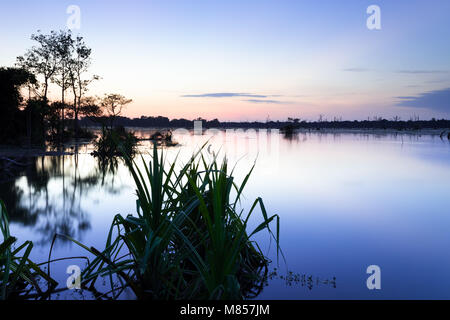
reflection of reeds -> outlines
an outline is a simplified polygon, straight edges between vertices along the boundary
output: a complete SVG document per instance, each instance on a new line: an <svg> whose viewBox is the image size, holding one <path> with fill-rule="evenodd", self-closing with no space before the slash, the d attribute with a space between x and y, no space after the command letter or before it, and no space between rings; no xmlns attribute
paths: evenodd
<svg viewBox="0 0 450 320"><path fill-rule="evenodd" d="M94 248L87 249L96 257L83 272L82 277L84 287L92 287L100 275L115 275L122 285L114 286L111 276L111 292L115 298L127 287L131 288L139 299L240 299L256 295L261 289L269 262L256 243L251 240L252 236L266 229L275 240L279 251L279 217L275 215L269 217L260 198L256 199L247 215L236 209L251 172L245 178L241 185L236 184L225 160L220 165L215 158L209 164L200 152L193 156L190 161L178 171L176 160L166 169L162 152L160 158L155 145L152 160L148 166L143 160L143 169L139 168L132 159L126 160L136 184L137 192L137 216L115 216L107 240L105 250L100 252ZM248 235L247 230L249 218L257 207L261 209L263 222ZM270 223L276 220L276 232L271 232ZM232 190L237 194L232 199Z"/></svg>
<svg viewBox="0 0 450 320"><path fill-rule="evenodd" d="M39 295L43 297L57 285L56 281L51 278L41 270L39 266L30 260L29 257L34 244L30 241L27 241L14 250L13 246L17 240L16 238L11 236L9 232L9 223L7 213L3 202L0 199L0 227L3 238L3 241L0 245L0 300L15 298L26 298L28 293L35 291ZM39 285L39 279L44 279L49 287L46 293L42 289Z"/></svg>
<svg viewBox="0 0 450 320"><path fill-rule="evenodd" d="M282 280L285 284L285 285L289 287L294 286L299 286L308 288L310 290L321 285L326 285L336 289L336 277L328 278L320 278L316 276L305 274L296 273L289 271L284 275L279 273L277 268L274 268L274 270L268 274L267 280Z"/></svg>
<svg viewBox="0 0 450 320"><path fill-rule="evenodd" d="M292 136L294 133L296 128L292 125L290 124L285 126L280 129L280 132L286 136Z"/></svg>
<svg viewBox="0 0 450 320"><path fill-rule="evenodd" d="M447 131L445 130L441 132L440 137L442 141L446 135L447 137L447 139L450 140L450 131Z"/></svg>

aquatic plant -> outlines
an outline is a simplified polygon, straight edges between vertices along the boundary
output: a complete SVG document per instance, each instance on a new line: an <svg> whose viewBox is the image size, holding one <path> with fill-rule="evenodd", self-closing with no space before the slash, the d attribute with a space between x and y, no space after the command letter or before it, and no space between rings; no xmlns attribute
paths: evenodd
<svg viewBox="0 0 450 320"><path fill-rule="evenodd" d="M130 288L139 299L241 299L256 296L263 286L269 260L264 255L258 245L251 240L254 235L265 230L275 239L278 254L280 253L279 240L279 215L268 216L262 200L257 198L246 215L237 209L243 191L253 169L247 175L240 185L235 183L232 170L230 173L226 159L219 163L215 156L209 163L199 150L180 170L176 169L176 160L166 169L163 152L159 155L155 144L152 159L148 165L142 158L143 168L139 168L135 161L127 156L127 163L136 184L137 202L137 215L116 215L107 238L105 249L101 252L78 243L93 254L96 258L82 271L83 288L92 288L99 276L107 276L110 280L112 297L116 299L125 288ZM251 233L247 233L248 221L258 206L262 214L262 221ZM276 231L272 232L270 226L271 222L276 222Z"/></svg>
<svg viewBox="0 0 450 320"><path fill-rule="evenodd" d="M122 126L121 127L111 129L107 128L103 128L102 133L100 137L94 144L96 149L93 153L93 155L102 158L121 156L124 152L128 156L132 156L135 152L135 150L138 140L132 132L127 132Z"/></svg>
<svg viewBox="0 0 450 320"><path fill-rule="evenodd" d="M166 129L168 130L160 131L156 131L149 136L148 138L139 138L138 141L150 141L157 145L158 146L163 146L168 147L177 146L178 142L174 141L173 138L173 134L171 129Z"/></svg>
<svg viewBox="0 0 450 320"><path fill-rule="evenodd" d="M35 293L36 297L44 298L57 286L57 282L39 268L41 267L29 259L33 244L30 240L25 242L17 248L12 247L18 240L10 235L8 216L3 201L0 200L0 225L1 233L3 237L3 241L0 245L0 300L13 299L26 299L29 293ZM44 291L40 284L41 278L47 285L47 290Z"/></svg>

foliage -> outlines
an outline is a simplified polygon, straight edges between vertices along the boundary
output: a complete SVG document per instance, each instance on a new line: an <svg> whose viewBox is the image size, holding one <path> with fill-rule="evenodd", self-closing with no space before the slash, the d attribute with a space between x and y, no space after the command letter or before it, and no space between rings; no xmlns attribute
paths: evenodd
<svg viewBox="0 0 450 320"><path fill-rule="evenodd" d="M48 36L40 33L31 35L31 40L37 42L37 46L34 46L26 52L24 56L17 57L17 65L20 67L37 76L42 76L42 92L39 92L35 87L37 95L47 102L47 98L50 79L56 74L58 66L58 58L57 51L54 49L57 42L57 34L53 30Z"/></svg>
<svg viewBox="0 0 450 320"><path fill-rule="evenodd" d="M0 138L4 144L4 142L15 142L15 141L19 135L25 135L26 129L26 120L25 115L21 110L23 99L20 93L20 90L24 85L37 82L34 76L26 70L18 68L0 68L0 106L2 114L0 118Z"/></svg>
<svg viewBox="0 0 450 320"><path fill-rule="evenodd" d="M114 125L115 118L119 116L122 112L124 107L128 104L132 102L132 100L126 98L122 95L118 94L108 94L103 97L101 101L101 105L110 120L110 128L112 129Z"/></svg>
<svg viewBox="0 0 450 320"><path fill-rule="evenodd" d="M1 233L3 237L3 241L0 245L0 300L19 298L26 298L29 292L36 291L39 297L45 297L51 290L57 286L57 282L41 270L40 267L29 259L30 254L34 244L30 241L25 242L17 248L12 247L17 242L17 238L10 236L8 217L4 204L0 199L0 225ZM39 279L43 279L47 285L47 290L44 292L39 283Z"/></svg>
<svg viewBox="0 0 450 320"><path fill-rule="evenodd" d="M295 125L289 124L285 126L280 129L280 132L284 134L286 136L288 136L293 135L296 129Z"/></svg>
<svg viewBox="0 0 450 320"><path fill-rule="evenodd" d="M127 162L136 184L137 192L137 216L131 215L124 217L120 215L115 216L103 252L81 245L96 257L82 273L83 286L92 288L99 276L110 276L112 297L116 299L125 288L130 287L139 299L242 299L257 295L261 289L269 261L263 254L257 244L251 240L252 236L266 229L275 240L279 252L279 215L268 216L262 200L257 198L246 215L237 209L244 188L252 171L246 177L241 185L234 183L233 170L230 174L226 158L220 165L215 157L208 165L206 158L198 151L187 164L176 170L177 160L166 168L162 151L159 157L155 144L152 160L148 166L143 159L143 168L139 168L132 158L127 158ZM263 222L248 235L248 221L258 206L261 211ZM271 232L270 223L276 220L276 233ZM113 280L115 276L121 284L116 286Z"/></svg>
<svg viewBox="0 0 450 320"><path fill-rule="evenodd" d="M150 135L149 139L139 139L142 140L149 140L153 142L155 144L159 146L167 146L169 147L178 145L178 143L177 142L173 140L173 134L171 129L165 131L157 131Z"/></svg>
<svg viewBox="0 0 450 320"><path fill-rule="evenodd" d="M74 100L71 110L73 111L74 127L77 133L79 129L79 115L83 115L84 112L91 109L95 105L89 98L85 99L84 96L88 89L89 84L94 81L99 79L99 76L94 75L89 79L84 79L83 74L87 73L91 63L91 55L92 51L85 43L82 36L77 36L73 41L73 57L70 58L69 63L69 81ZM93 113L96 114L98 110Z"/></svg>
<svg viewBox="0 0 450 320"><path fill-rule="evenodd" d="M48 34L43 34L39 32L37 35L32 35L31 39L37 44L27 51L24 56L17 57L17 65L43 82L40 86L36 80L30 88L30 99L31 97L31 88L35 95L34 100L40 100L46 104L48 103L48 89L51 82L57 85L61 88L61 100L58 106L59 108L58 129L59 139L62 143L66 137L65 126L65 118L72 118L74 136L77 137L84 134L80 132L79 123L79 116L87 116L94 115L99 116L98 108L93 112L91 100L87 104L84 97L91 82L100 78L94 75L90 78L86 78L85 74L87 73L91 64L91 50L85 43L83 37L79 36L74 37L70 31L61 30L59 31L52 31ZM70 88L73 99L73 104L66 103L66 91ZM29 121L26 126L31 126ZM50 120L55 123L55 119Z"/></svg>
<svg viewBox="0 0 450 320"><path fill-rule="evenodd" d="M103 128L101 137L95 142L96 151L92 154L101 158L104 158L120 156L124 153L128 156L134 155L136 146L138 140L132 132L127 132L124 127L120 127L112 129Z"/></svg>

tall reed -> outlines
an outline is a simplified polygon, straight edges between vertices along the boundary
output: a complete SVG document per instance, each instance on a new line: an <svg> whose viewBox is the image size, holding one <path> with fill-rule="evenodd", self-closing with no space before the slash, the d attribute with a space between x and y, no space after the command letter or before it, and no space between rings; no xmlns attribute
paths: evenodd
<svg viewBox="0 0 450 320"><path fill-rule="evenodd" d="M101 252L93 248L84 247L96 256L82 274L83 286L92 288L99 276L109 276L111 284L111 295L116 299L125 288L131 288L138 299L240 299L252 297L260 292L269 261L256 243L251 240L254 235L265 230L274 238L279 253L279 215L268 216L262 200L256 198L247 214L237 209L244 189L253 169L246 176L240 185L235 182L226 159L220 163L215 156L209 163L200 150L184 165L177 169L178 160L166 167L162 149L159 155L155 144L152 159L148 165L142 157L142 169L131 158L127 158L127 163L136 185L137 203L137 215L115 215L107 239L105 249ZM249 218L255 213L258 207L261 212L262 221L251 233L247 232ZM276 222L276 232L269 227L272 222ZM115 284L114 279L120 283Z"/></svg>

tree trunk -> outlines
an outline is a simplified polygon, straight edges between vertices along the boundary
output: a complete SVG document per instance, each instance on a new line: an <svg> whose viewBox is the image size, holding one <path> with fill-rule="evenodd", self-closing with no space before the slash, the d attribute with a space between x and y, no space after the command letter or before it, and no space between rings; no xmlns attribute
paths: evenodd
<svg viewBox="0 0 450 320"><path fill-rule="evenodd" d="M61 144L63 142L64 126L64 120L65 102L65 74L63 71L62 78L62 99L61 112L60 131L60 140Z"/></svg>
<svg viewBox="0 0 450 320"><path fill-rule="evenodd" d="M29 83L28 88L28 104L26 108L27 114L27 136L29 148L31 146L32 138L32 123L31 118L32 114L31 113L32 111L30 107L31 95L31 86Z"/></svg>
<svg viewBox="0 0 450 320"><path fill-rule="evenodd" d="M79 133L79 125L78 114L78 110L77 108L74 112L74 120L75 134L78 139Z"/></svg>
<svg viewBox="0 0 450 320"><path fill-rule="evenodd" d="M27 108L27 136L28 144L29 148L31 145L32 139L32 128L31 113L31 109L29 105Z"/></svg>
<svg viewBox="0 0 450 320"><path fill-rule="evenodd" d="M78 98L76 94L75 85L73 82L72 86L74 98L73 106L74 118L73 129L75 134L75 138L78 138L78 106L77 104Z"/></svg>
<svg viewBox="0 0 450 320"><path fill-rule="evenodd" d="M48 78L45 78L44 91L44 101L47 102L48 88Z"/></svg>

